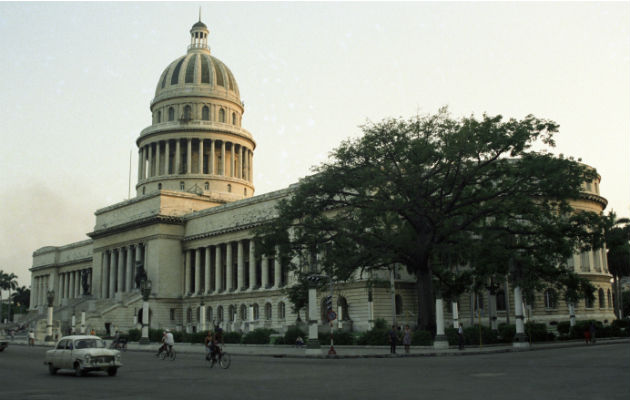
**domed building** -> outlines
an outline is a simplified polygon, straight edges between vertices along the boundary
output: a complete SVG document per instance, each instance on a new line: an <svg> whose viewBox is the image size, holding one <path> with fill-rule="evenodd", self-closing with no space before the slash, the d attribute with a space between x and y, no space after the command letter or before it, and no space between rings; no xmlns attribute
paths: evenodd
<svg viewBox="0 0 630 400"><path fill-rule="evenodd" d="M150 328L168 328L191 332L205 330L210 324L219 325L226 331L247 331L259 327L272 328L282 332L298 318L283 290L294 281L284 260L257 254L253 239L255 227L274 217L276 204L290 194L295 186L254 197L253 165L256 143L252 135L242 127L244 107L236 80L229 68L211 53L207 43L210 30L200 21L192 25L187 53L171 62L158 78L155 95L150 104L151 125L141 131L136 143L139 151L136 197L98 210L94 229L87 240L57 247L49 246L38 249L33 254L30 313L23 322L35 327L38 338L43 339L51 328L57 334L94 329L100 334L139 328L144 317L148 317ZM384 287L372 287L365 276L336 288L333 302L337 308L337 328L349 330L368 330L379 317L391 322L394 309L398 323L414 325L417 318L415 279L400 268L394 273L395 293ZM578 318L614 319L605 253L599 250L574 256L571 262L579 273L587 275L597 287L596 302L575 305L574 312ZM509 283L505 281L495 293L465 295L460 298L459 313L445 313L452 321L473 324L480 318L493 323L513 320ZM569 308L551 293L544 292L528 309L527 317L550 323L569 319ZM583 197L575 201L576 208L602 212L607 202L599 194L599 180L585 184ZM144 276L151 284L147 290L149 308L144 312L140 282ZM54 308L53 327L46 327L46 312L49 302ZM308 319L319 319L321 328L328 329L325 312ZM390 280L388 272L374 272L371 279ZM327 293L319 293L319 305Z"/></svg>

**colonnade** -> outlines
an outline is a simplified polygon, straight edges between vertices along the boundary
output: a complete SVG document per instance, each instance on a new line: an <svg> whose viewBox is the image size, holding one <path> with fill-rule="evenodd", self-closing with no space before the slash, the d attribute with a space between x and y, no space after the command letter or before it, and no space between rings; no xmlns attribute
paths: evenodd
<svg viewBox="0 0 630 400"><path fill-rule="evenodd" d="M101 298L113 298L118 293L131 292L134 288L134 281L136 272L136 264L146 260L146 247L142 244L131 244L129 245L103 251L102 256L101 293Z"/></svg>
<svg viewBox="0 0 630 400"><path fill-rule="evenodd" d="M34 308L48 304L46 299L47 291L50 290L50 274L43 275L35 276L32 278L31 291L31 299L30 308Z"/></svg>
<svg viewBox="0 0 630 400"><path fill-rule="evenodd" d="M287 272L286 267L282 265L280 257L273 257L263 256L257 261L255 251L255 246L253 240L241 240L237 241L190 249L185 251L184 280L184 295L203 295L230 292L250 291L257 289L277 289L287 284Z"/></svg>
<svg viewBox="0 0 630 400"><path fill-rule="evenodd" d="M186 138L182 139L165 140L149 143L143 146L139 150L138 181L140 182L155 176L186 174L203 174L227 176L252 182L253 170L253 151L249 148L240 144L223 140L196 138Z"/></svg>
<svg viewBox="0 0 630 400"><path fill-rule="evenodd" d="M59 273L59 290L57 296L61 305L61 299L72 299L81 297L82 293L82 277L85 272L87 275L90 293L92 290L92 268L85 268L85 269L63 272Z"/></svg>

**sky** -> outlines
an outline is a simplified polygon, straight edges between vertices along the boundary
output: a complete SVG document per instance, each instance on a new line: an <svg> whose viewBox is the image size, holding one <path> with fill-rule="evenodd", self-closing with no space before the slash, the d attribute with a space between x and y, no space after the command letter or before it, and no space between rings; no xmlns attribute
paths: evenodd
<svg viewBox="0 0 630 400"><path fill-rule="evenodd" d="M361 125L390 117L410 117L448 107L453 117L496 115L518 119L530 114L559 123L554 153L578 158L597 169L602 178L600 192L609 201L606 211L614 210L620 216L630 217L630 2L557 3L469 2L336 3L284 2L106 3L0 2L0 269L17 274L19 285L29 285L33 251L44 246L59 246L87 239L95 224L95 210L128 199L130 174L132 198L137 177L137 136L151 121L150 106L160 74L172 61L186 53L191 26L201 17L210 30L209 42L212 53L230 68L238 83L245 106L243 125L257 141L254 158L256 195L287 187L312 171L343 139L361 136Z"/></svg>

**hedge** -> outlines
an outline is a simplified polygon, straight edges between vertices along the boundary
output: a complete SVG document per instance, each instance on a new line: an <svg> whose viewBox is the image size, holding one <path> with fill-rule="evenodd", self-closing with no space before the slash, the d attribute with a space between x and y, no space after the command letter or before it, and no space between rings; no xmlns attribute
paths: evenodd
<svg viewBox="0 0 630 400"><path fill-rule="evenodd" d="M270 335L277 332L273 330L265 328L258 328L249 332L243 336L241 340L243 344L270 344Z"/></svg>

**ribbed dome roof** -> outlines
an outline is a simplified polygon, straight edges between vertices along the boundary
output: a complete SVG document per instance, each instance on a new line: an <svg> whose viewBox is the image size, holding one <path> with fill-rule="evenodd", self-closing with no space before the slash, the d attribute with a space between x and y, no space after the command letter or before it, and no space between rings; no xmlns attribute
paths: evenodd
<svg viewBox="0 0 630 400"><path fill-rule="evenodd" d="M164 70L157 85L155 97L168 97L180 95L193 94L190 92L203 92L208 95L217 97L227 97L240 103L240 99L238 86L231 71L226 65L216 58L206 52L191 51L186 55L175 60Z"/></svg>

